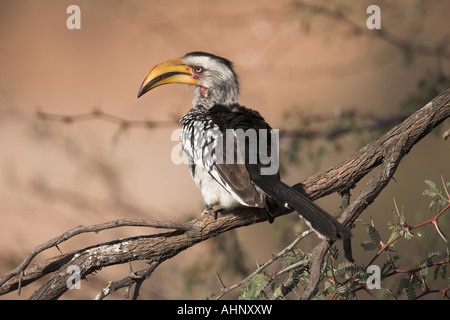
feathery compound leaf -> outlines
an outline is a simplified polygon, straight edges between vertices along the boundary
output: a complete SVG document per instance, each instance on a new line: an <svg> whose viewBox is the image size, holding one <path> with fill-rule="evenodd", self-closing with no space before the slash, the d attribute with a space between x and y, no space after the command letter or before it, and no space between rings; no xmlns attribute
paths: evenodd
<svg viewBox="0 0 450 320"><path fill-rule="evenodd" d="M410 300L414 300L416 297L415 289L411 282L409 282L407 288L406 286L406 291L408 299Z"/></svg>
<svg viewBox="0 0 450 320"><path fill-rule="evenodd" d="M402 278L395 294L396 297L400 297L405 289L406 293L408 300L414 300L416 297L415 289L415 285L417 280L413 277L411 278Z"/></svg>
<svg viewBox="0 0 450 320"><path fill-rule="evenodd" d="M443 264L441 265L436 266L433 275L434 280L437 280L438 276L442 277L441 278L441 279L445 279L447 272L447 268L445 264Z"/></svg>
<svg viewBox="0 0 450 320"><path fill-rule="evenodd" d="M297 262L306 258L306 255L301 252L302 251L297 248L293 248L293 249L287 252L282 260L282 267L285 268Z"/></svg>
<svg viewBox="0 0 450 320"><path fill-rule="evenodd" d="M408 286L409 282L410 281L406 278L402 278L400 281L396 291L395 294L396 297L400 297L401 296L404 289Z"/></svg>
<svg viewBox="0 0 450 320"><path fill-rule="evenodd" d="M423 190L423 195L430 197L432 199L429 206L431 210L435 205L437 205L435 209L440 210L447 204L449 200L447 198L444 194L444 190L448 187L448 181L445 185L445 187L443 190L439 190L434 182L429 180L425 180L425 182L429 187L430 188Z"/></svg>
<svg viewBox="0 0 450 320"><path fill-rule="evenodd" d="M371 239L373 244L377 246L377 248L380 248L381 246L381 237L375 227L370 224L363 224L364 229L365 228L369 235Z"/></svg>
<svg viewBox="0 0 450 320"><path fill-rule="evenodd" d="M366 251L372 251L380 248L380 244L379 243L377 244L369 241L365 241L360 244L362 248Z"/></svg>
<svg viewBox="0 0 450 320"><path fill-rule="evenodd" d="M393 255L395 256L391 256L391 257L389 260L385 261L381 268L381 273L383 279L391 270L392 270L396 268L395 263L396 261L400 259L401 258L397 255Z"/></svg>
<svg viewBox="0 0 450 320"><path fill-rule="evenodd" d="M245 288L241 293L241 294L238 299L247 300L252 300L263 299L264 297L264 290L266 286L265 279L265 275L262 273L258 273L248 279L244 282L245 286Z"/></svg>
<svg viewBox="0 0 450 320"><path fill-rule="evenodd" d="M436 183L430 180L425 180L425 182L430 188L431 189L437 191L436 187Z"/></svg>

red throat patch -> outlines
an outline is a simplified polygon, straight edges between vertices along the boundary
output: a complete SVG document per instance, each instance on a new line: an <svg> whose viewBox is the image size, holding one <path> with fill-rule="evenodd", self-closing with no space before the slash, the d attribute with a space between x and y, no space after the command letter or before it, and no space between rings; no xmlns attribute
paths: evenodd
<svg viewBox="0 0 450 320"><path fill-rule="evenodd" d="M207 89L208 88L202 87L201 88L201 95L204 96L206 95Z"/></svg>

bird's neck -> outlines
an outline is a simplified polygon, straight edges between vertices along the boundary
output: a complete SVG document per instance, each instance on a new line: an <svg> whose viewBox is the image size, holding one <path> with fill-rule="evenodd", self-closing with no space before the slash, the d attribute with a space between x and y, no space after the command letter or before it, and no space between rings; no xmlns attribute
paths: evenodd
<svg viewBox="0 0 450 320"><path fill-rule="evenodd" d="M194 89L194 93L192 103L192 109L200 105L207 109L212 107L217 104L229 106L237 103L238 97L238 90L232 87L212 89L198 86Z"/></svg>

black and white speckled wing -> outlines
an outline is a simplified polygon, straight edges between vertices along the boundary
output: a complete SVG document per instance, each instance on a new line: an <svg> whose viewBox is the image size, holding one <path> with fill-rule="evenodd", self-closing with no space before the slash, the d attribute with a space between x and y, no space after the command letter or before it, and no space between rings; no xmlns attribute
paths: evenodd
<svg viewBox="0 0 450 320"><path fill-rule="evenodd" d="M183 123L182 132L182 147L188 158L190 163L191 173L195 181L197 171L204 170L228 192L233 196L236 201L245 206L264 207L263 196L256 189L250 178L244 163L237 163L237 161L227 159L226 144L226 128L222 124L212 117L209 111L202 107L197 107L185 115L179 120ZM232 154L237 156L239 151L236 142L232 144L234 149Z"/></svg>

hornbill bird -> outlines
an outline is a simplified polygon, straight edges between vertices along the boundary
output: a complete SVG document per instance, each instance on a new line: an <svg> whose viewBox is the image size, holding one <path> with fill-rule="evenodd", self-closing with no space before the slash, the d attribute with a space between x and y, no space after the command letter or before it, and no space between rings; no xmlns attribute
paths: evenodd
<svg viewBox="0 0 450 320"><path fill-rule="evenodd" d="M333 240L350 238L351 233L332 216L315 204L299 191L290 187L281 181L277 165L274 171L268 157L278 164L278 149L275 131L269 126L258 112L238 104L239 85L237 76L230 61L224 58L204 52L191 52L181 58L169 60L157 65L146 74L138 93L138 98L152 89L165 84L176 83L195 85L191 110L181 118L182 128L181 140L182 148L189 160L190 171L194 181L201 191L205 202L204 212L215 213L232 209L238 206L265 208L269 215L269 221L273 221L273 217L286 208L295 210L303 217L308 225L322 238Z"/></svg>

